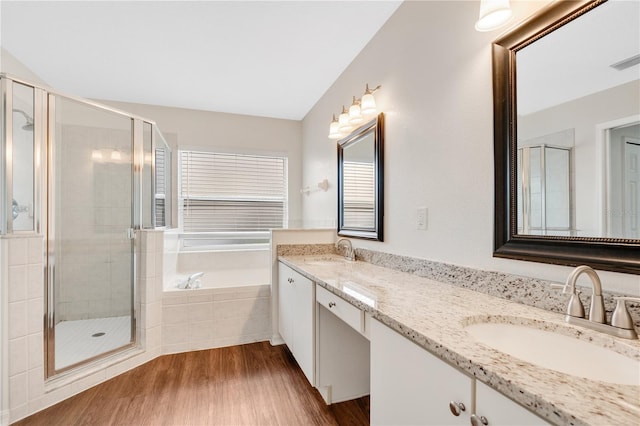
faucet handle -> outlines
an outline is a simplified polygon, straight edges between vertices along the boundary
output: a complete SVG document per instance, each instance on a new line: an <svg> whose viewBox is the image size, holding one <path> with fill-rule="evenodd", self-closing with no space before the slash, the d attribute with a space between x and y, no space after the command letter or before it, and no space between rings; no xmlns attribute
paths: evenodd
<svg viewBox="0 0 640 426"><path fill-rule="evenodd" d="M579 297L581 290L580 290L574 286L572 289L571 296L568 303L566 313L567 315L580 318L585 318L585 312L584 307ZM558 284L551 284L551 289L562 289L564 294L566 292L567 286Z"/></svg>
<svg viewBox="0 0 640 426"><path fill-rule="evenodd" d="M616 300L616 307L613 313L611 321L612 326L624 329L629 329L634 330L634 325L633 320L630 315L626 307L626 301L633 301L640 302L640 298L625 296L620 297L614 297L614 300Z"/></svg>

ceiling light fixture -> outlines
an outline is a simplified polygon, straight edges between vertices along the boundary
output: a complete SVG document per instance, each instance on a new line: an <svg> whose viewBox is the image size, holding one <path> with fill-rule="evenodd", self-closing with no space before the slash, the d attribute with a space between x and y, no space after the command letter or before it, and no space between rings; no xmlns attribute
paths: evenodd
<svg viewBox="0 0 640 426"><path fill-rule="evenodd" d="M341 139L348 135L353 130L358 128L368 119L378 113L375 99L373 94L382 87L379 85L373 89L369 88L367 83L366 88L362 98L358 99L354 95L352 103L348 110L343 106L342 111L337 119L334 113L333 118L330 124L329 135L329 139Z"/></svg>
<svg viewBox="0 0 640 426"><path fill-rule="evenodd" d="M480 7L479 18L475 25L475 30L482 32L492 31L500 27L510 20L512 16L512 12L509 4L509 0L480 0Z"/></svg>

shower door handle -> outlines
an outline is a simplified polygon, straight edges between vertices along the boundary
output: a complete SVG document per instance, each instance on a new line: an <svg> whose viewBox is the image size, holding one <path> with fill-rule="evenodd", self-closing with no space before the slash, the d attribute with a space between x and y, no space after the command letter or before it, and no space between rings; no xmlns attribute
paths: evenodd
<svg viewBox="0 0 640 426"><path fill-rule="evenodd" d="M135 239L135 232L133 228L128 228L127 231L127 237L130 241L131 240Z"/></svg>

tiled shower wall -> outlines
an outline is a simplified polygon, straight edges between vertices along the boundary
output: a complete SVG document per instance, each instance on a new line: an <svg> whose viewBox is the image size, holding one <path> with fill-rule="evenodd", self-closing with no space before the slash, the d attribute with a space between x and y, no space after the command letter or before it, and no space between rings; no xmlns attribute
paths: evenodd
<svg viewBox="0 0 640 426"><path fill-rule="evenodd" d="M81 368L66 377L44 382L44 311L45 301L43 236L17 237L0 237L0 288L8 288L7 296L2 297L2 310L7 316L6 332L0 345L8 349L8 357L3 359L4 366L0 376L1 388L7 390L8 400L0 405L3 423L12 423L149 361L165 353L202 349L266 340L271 336L270 285L261 285L222 289L211 289L203 291L163 292L164 239L162 231L138 231L136 239L137 275L139 290L136 294L137 316L139 331L138 346L126 352Z"/></svg>
<svg viewBox="0 0 640 426"><path fill-rule="evenodd" d="M130 255L131 243L126 233L131 224L131 132L124 130L72 125L64 125L58 128L60 142L56 162L58 176L62 175L61 181L57 181L58 201L55 229L57 238L61 245L56 261L56 273L59 278L57 305L59 321L129 315L130 307L132 260Z"/></svg>
<svg viewBox="0 0 640 426"><path fill-rule="evenodd" d="M38 236L2 238L3 249L6 253L8 288L8 365L10 422L28 415L43 397L44 393L44 346L43 342L44 292L43 237Z"/></svg>
<svg viewBox="0 0 640 426"><path fill-rule="evenodd" d="M44 256L42 236L15 237L0 237L0 288L6 286L8 291L0 311L7 309L8 324L4 324L7 332L0 346L8 347L8 357L0 375L0 386L7 391L9 399L0 401L3 423L12 423L155 358L161 354L162 306L162 266L163 248L162 233L157 231L138 231L136 240L137 270L139 289L135 297L138 310L139 344L136 348L93 365L83 367L71 375L45 383L44 368Z"/></svg>

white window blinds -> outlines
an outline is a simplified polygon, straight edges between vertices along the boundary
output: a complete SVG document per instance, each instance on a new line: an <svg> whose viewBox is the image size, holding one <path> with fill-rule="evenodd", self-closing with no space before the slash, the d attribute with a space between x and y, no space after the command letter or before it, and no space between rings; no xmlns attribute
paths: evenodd
<svg viewBox="0 0 640 426"><path fill-rule="evenodd" d="M344 223L352 227L356 227L371 228L375 226L375 181L374 164L370 162L362 162L344 161L343 166L344 180L343 197Z"/></svg>
<svg viewBox="0 0 640 426"><path fill-rule="evenodd" d="M166 169L167 171L166 163L167 157L164 149L158 148L155 151L155 190L154 197L155 219L155 227L162 227L166 226L166 206L167 178Z"/></svg>
<svg viewBox="0 0 640 426"><path fill-rule="evenodd" d="M181 180L179 189L183 210L182 214L183 232L213 232L236 233L266 231L271 228L282 228L286 222L287 210L286 158L196 151L180 151Z"/></svg>

